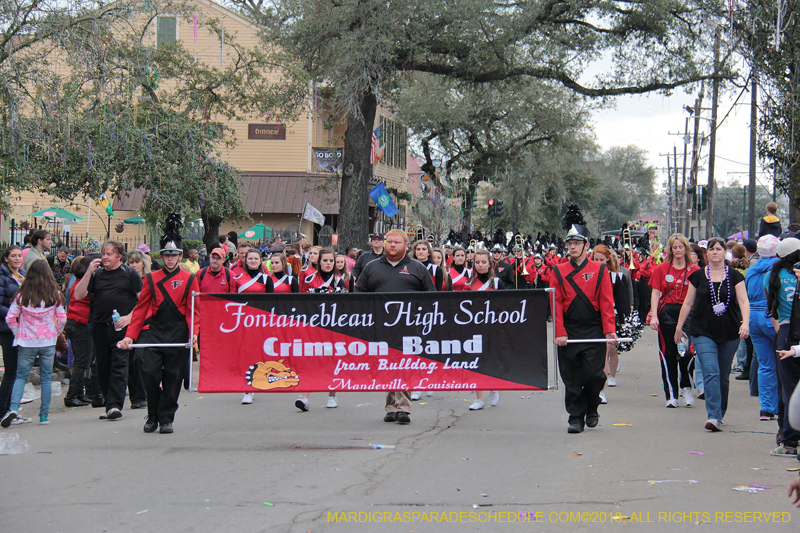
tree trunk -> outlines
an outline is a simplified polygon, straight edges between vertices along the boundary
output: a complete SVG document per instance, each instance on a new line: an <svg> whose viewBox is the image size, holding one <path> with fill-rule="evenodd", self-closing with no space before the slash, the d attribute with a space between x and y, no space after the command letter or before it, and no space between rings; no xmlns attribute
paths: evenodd
<svg viewBox="0 0 800 533"><path fill-rule="evenodd" d="M372 175L372 167L370 159L371 149L371 134L377 110L377 97L370 92L365 92L358 103L363 119L356 118L350 112L344 140L345 144L340 199L339 222L339 248L343 250L349 246L364 247L368 236L368 189L369 179Z"/></svg>
<svg viewBox="0 0 800 533"><path fill-rule="evenodd" d="M203 241L207 248L208 254L212 251L210 247L212 243L218 242L220 227L222 221L222 218L211 213L206 212L205 209L201 209L201 216L204 226L204 230Z"/></svg>
<svg viewBox="0 0 800 533"><path fill-rule="evenodd" d="M789 168L789 201L790 205L789 210L789 224L800 223L800 169L796 165Z"/></svg>

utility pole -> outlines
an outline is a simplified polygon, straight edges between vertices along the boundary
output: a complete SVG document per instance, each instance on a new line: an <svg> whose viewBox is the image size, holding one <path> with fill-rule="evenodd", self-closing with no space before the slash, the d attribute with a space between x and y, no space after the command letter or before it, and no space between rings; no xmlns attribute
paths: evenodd
<svg viewBox="0 0 800 533"><path fill-rule="evenodd" d="M674 197L672 189L672 169L670 165L670 161L669 154L666 155L667 161L667 175L668 179L667 184L667 224L668 232L672 232L672 220L673 216L672 209L673 201Z"/></svg>
<svg viewBox="0 0 800 533"><path fill-rule="evenodd" d="M715 77L712 82L712 112L710 130L709 162L708 173L706 224L705 238L710 239L713 235L713 205L715 181L715 154L718 104L719 84L719 79ZM715 28L714 55L714 75L718 75L719 63L720 43L719 28Z"/></svg>
<svg viewBox="0 0 800 533"><path fill-rule="evenodd" d="M750 145L749 178L749 189L748 208L747 227L750 237L754 239L756 228L755 213L756 179L756 153L757 131L757 108L758 104L757 91L757 79L754 71L751 75L751 102Z"/></svg>
<svg viewBox="0 0 800 533"><path fill-rule="evenodd" d="M682 182L680 194L680 203L679 208L681 217L684 221L683 230L683 235L689 235L690 220L688 214L688 207L686 194L687 180L686 169L687 171L687 151L688 143L686 140L688 137L688 131L689 117L685 118L684 142L683 163Z"/></svg>
<svg viewBox="0 0 800 533"><path fill-rule="evenodd" d="M697 181L699 165L699 161L700 143L699 138L701 105L704 94L704 85L701 81L701 89L698 97L695 102L694 115L693 155L692 156L689 185L695 187L695 198L691 210L691 216L690 225L696 218L698 222L698 234L699 236L700 220L699 213L697 207L697 199L699 195L699 191L697 191ZM693 228L690 227L690 233L686 236L690 238L694 237L693 232Z"/></svg>
<svg viewBox="0 0 800 533"><path fill-rule="evenodd" d="M673 166L675 170L674 190L675 194L675 204L674 206L675 210L673 214L675 218L674 222L674 226L670 228L670 234L680 231L680 216L681 202L679 194L678 181L677 152L677 148L674 144L673 149Z"/></svg>

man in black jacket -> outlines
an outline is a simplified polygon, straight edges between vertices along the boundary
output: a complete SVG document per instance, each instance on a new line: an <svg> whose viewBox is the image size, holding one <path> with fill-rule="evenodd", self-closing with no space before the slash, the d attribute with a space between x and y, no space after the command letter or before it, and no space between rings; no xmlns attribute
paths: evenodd
<svg viewBox="0 0 800 533"><path fill-rule="evenodd" d="M351 274L354 278L358 279L365 265L374 260L382 256L384 252L384 236L379 233L371 234L371 240L372 250L365 251L358 259L352 270Z"/></svg>

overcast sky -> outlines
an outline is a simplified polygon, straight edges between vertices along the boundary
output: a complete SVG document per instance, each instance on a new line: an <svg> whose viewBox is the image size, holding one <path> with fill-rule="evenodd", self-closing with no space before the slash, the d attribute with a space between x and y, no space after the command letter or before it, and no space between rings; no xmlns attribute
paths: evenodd
<svg viewBox="0 0 800 533"><path fill-rule="evenodd" d="M681 90L668 97L660 95L630 96L618 98L616 106L594 113L594 130L599 144L603 147L635 145L647 150L649 163L658 170L657 187L666 181L666 158L659 154L672 153L674 145L678 150L678 164L682 166L683 136L669 133L683 133L687 114L683 107L687 105L693 107L697 94L686 94ZM750 92L745 92L735 106L734 102L740 91L735 90L721 96L718 112L718 122L730 111L727 117L717 131L716 165L715 178L719 184L728 184L738 179L741 185L747 183L748 172L749 150ZM707 183L708 149L707 144L701 151L701 161L700 184ZM703 102L703 117L710 119L711 97L707 89ZM771 191L772 183L767 176L759 174L759 183ZM708 135L710 121L703 119L701 123L701 131ZM693 130L694 122L690 120L689 127L690 135ZM691 160L691 145L689 145L688 167Z"/></svg>

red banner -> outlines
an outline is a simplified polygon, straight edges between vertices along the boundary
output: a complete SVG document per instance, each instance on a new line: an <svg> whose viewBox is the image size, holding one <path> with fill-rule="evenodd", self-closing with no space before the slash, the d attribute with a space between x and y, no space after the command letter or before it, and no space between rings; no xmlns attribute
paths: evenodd
<svg viewBox="0 0 800 533"><path fill-rule="evenodd" d="M539 390L547 388L546 310L549 296L543 291L496 291L479 293L293 294L200 295L200 365L199 392L288 392L417 390L422 391L471 390Z"/></svg>

